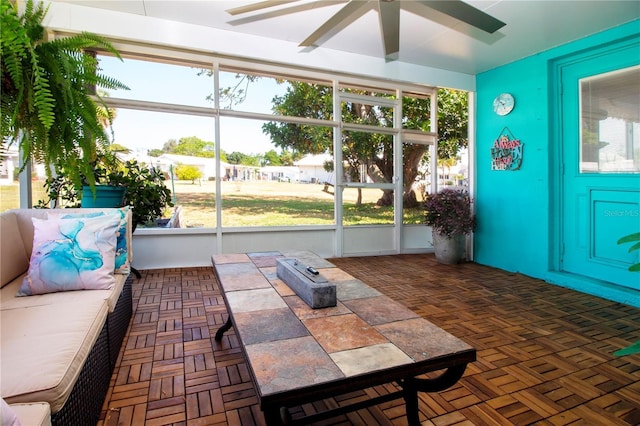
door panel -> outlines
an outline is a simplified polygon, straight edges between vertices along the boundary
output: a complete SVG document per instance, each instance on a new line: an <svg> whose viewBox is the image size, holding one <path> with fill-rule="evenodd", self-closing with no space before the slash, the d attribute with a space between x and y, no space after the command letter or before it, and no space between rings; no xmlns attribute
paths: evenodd
<svg viewBox="0 0 640 426"><path fill-rule="evenodd" d="M621 267L626 268L636 260L637 255L627 252L629 247L618 245L616 236L624 236L637 227L638 223L637 213L640 207L638 199L640 198L638 191L616 191L591 189L590 194L590 200L592 224L589 241L589 247L590 255L594 262L598 262L606 265L611 264L617 264Z"/></svg>
<svg viewBox="0 0 640 426"><path fill-rule="evenodd" d="M564 67L562 71L562 162L563 166L561 234L562 244L560 267L564 271L636 289L640 289L640 274L628 272L628 266L639 261L637 252L628 253L629 245L619 246L616 241L623 236L640 231L640 108L637 101L640 97L640 46L637 42L600 55L595 55ZM616 127L624 131L610 130ZM628 97L633 102L625 102Z"/></svg>

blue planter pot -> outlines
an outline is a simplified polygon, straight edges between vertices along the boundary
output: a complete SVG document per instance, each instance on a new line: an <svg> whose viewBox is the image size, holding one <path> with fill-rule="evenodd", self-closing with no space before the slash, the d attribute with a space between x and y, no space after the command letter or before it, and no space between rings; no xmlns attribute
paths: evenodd
<svg viewBox="0 0 640 426"><path fill-rule="evenodd" d="M86 208L103 208L122 207L124 203L124 196L126 191L126 187L120 187L104 185L95 185L95 197L89 186L84 186L82 193L81 207Z"/></svg>

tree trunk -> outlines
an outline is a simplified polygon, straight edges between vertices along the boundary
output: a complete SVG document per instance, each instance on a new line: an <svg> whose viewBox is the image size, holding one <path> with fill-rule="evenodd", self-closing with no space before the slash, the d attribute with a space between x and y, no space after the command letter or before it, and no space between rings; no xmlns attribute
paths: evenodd
<svg viewBox="0 0 640 426"><path fill-rule="evenodd" d="M403 197L403 207L406 208L418 208L419 206L415 191L411 189L408 189L410 190L404 192Z"/></svg>
<svg viewBox="0 0 640 426"><path fill-rule="evenodd" d="M411 188L403 193L403 208L415 208L420 207L415 193ZM392 206L394 201L394 190L383 190L383 195L376 203L377 206Z"/></svg>
<svg viewBox="0 0 640 426"><path fill-rule="evenodd" d="M416 208L419 204L415 192L412 188L413 183L418 175L418 167L422 158L427 150L427 146L415 144L405 146L403 153L403 200L404 208ZM375 203L379 206L388 206L393 205L393 190L384 190L382 197ZM382 159L377 163L379 171L381 169L385 182L392 182L392 169L383 166L388 163L381 163ZM371 173L368 174L371 178Z"/></svg>
<svg viewBox="0 0 640 426"><path fill-rule="evenodd" d="M362 204L362 188L357 188L357 194L356 207L360 207Z"/></svg>
<svg viewBox="0 0 640 426"><path fill-rule="evenodd" d="M394 197L394 191L392 190L383 190L383 194L381 198L377 201L376 205L379 206L389 206L393 205Z"/></svg>

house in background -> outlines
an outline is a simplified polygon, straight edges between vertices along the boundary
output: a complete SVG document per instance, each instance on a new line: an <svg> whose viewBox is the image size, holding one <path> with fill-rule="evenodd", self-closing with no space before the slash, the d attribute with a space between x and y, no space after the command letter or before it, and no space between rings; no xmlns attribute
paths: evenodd
<svg viewBox="0 0 640 426"><path fill-rule="evenodd" d="M255 166L250 166L238 164L231 164L221 161L221 174L224 180L243 181L254 181L259 179L260 175L259 168Z"/></svg>
<svg viewBox="0 0 640 426"><path fill-rule="evenodd" d="M148 55L196 62L206 56L231 67L242 67L267 75L298 71L330 80L329 76L366 87L405 85L454 88L470 92L469 127L469 186L475 199L478 226L472 239L473 259L479 263L524 274L640 307L640 274L631 274L626 268L639 257L615 242L623 235L640 231L640 171L638 134L640 86L640 2L629 1L550 2L546 1L470 1L466 2L507 24L491 34L437 11L426 11L412 2L390 2L390 7L400 7L399 52L384 52L384 46L393 47L393 36L381 39L376 9L378 2L366 3L367 11L340 31L316 38L316 45L302 48L297 45L343 6L334 4L312 9L307 2L280 7L297 9L289 14L254 11L253 15L232 18L225 9L255 2L172 2L59 0L52 2L48 19L49 30L62 32L91 31L111 38L130 55ZM404 226L399 218L393 225L374 228L341 226L251 232L221 229L168 235L136 233L136 260L141 268L209 264L211 253L274 249L278 247L309 248L325 256L341 256L431 251L425 227ZM613 142L605 128L610 121L623 122L624 131ZM513 109L506 114L500 109L504 93L516 99ZM160 247L185 247L177 255L163 256Z"/></svg>
<svg viewBox="0 0 640 426"><path fill-rule="evenodd" d="M3 152L0 156L0 185L10 185L16 183L14 176L15 171L19 166L19 157L18 152L16 147L11 147Z"/></svg>
<svg viewBox="0 0 640 426"><path fill-rule="evenodd" d="M300 169L296 166L264 166L259 168L259 172L260 180L271 181L296 182L300 182Z"/></svg>
<svg viewBox="0 0 640 426"><path fill-rule="evenodd" d="M0 185L15 185L19 183L16 177L17 172L20 167L19 154L16 145L13 145L0 154ZM35 164L35 166L31 168L32 177L37 179L44 180L46 177L46 172L45 167L41 164Z"/></svg>
<svg viewBox="0 0 640 426"><path fill-rule="evenodd" d="M318 155L307 155L301 159L294 162L294 165L298 167L300 171L300 182L307 183L323 183L327 182L331 183L335 182L335 173L325 170L325 163L333 163L333 157L328 154L320 154Z"/></svg>
<svg viewBox="0 0 640 426"><path fill-rule="evenodd" d="M167 159L162 159L159 157L149 156L145 149L144 151L137 152L139 151L132 151L124 153L117 153L118 158L122 161L134 160L141 164L143 164L162 170L168 176L170 173L171 166L175 163Z"/></svg>
<svg viewBox="0 0 640 426"><path fill-rule="evenodd" d="M198 168L202 173L202 179L207 180L211 178L215 178L215 158L210 158L198 157L173 154L163 154L156 158L164 164L171 164L174 168L180 164L193 166Z"/></svg>

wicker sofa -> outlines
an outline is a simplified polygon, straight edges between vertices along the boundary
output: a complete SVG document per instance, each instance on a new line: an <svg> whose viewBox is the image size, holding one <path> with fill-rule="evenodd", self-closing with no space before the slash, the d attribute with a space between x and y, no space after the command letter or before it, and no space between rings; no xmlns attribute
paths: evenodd
<svg viewBox="0 0 640 426"><path fill-rule="evenodd" d="M114 274L115 286L109 290L78 290L17 297L17 292L28 270L33 246L34 230L32 218L46 219L49 214L63 211L29 209L15 209L0 214L0 359L0 389L2 398L15 413L23 424L83 425L96 424L108 387L112 371L132 314L132 276L124 274ZM109 209L64 209L65 214L110 213ZM131 211L126 212L127 241L131 241ZM127 257L132 260L130 244Z"/></svg>

